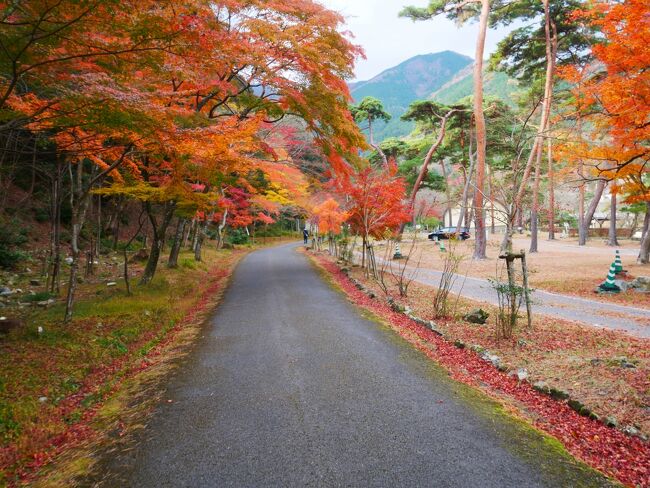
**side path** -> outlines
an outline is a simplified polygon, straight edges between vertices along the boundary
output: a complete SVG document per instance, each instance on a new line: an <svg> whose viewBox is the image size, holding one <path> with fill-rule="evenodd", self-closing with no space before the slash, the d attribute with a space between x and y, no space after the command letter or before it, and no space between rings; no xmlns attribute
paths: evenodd
<svg viewBox="0 0 650 488"><path fill-rule="evenodd" d="M564 319L583 323L591 326L623 331L642 338L650 338L650 310L635 307L604 302L554 293L542 290L535 290L532 296L533 304L533 311L537 314L553 316ZM486 279L457 275L451 291L467 298L492 304L497 306L498 300L497 293ZM430 268L419 268L415 274L415 281L427 285L436 287L440 284L441 272ZM415 268L408 266L409 272L415 272ZM383 262L381 258L376 259ZM358 253L359 260L361 255Z"/></svg>
<svg viewBox="0 0 650 488"><path fill-rule="evenodd" d="M535 290L532 296L533 313L553 316L565 319L584 323L591 326L625 331L632 335L644 338L650 338L650 310L604 302L554 293L542 290ZM457 275L453 288L453 293L459 293L465 297L498 305L498 298L496 292L487 280L478 278L466 277ZM442 273L431 269L420 269L415 280L427 285L438 286ZM626 317L615 315L623 313Z"/></svg>
<svg viewBox="0 0 650 488"><path fill-rule="evenodd" d="M321 279L305 258L292 245L258 251L248 256L237 269L233 281L200 344L170 383L165 402L159 405L137 448L119 476L123 486L144 487L309 486L407 486L474 487L608 486L607 480L568 457L530 428L504 414L496 405L469 388L451 381L436 365L385 327L362 317L358 311Z"/></svg>

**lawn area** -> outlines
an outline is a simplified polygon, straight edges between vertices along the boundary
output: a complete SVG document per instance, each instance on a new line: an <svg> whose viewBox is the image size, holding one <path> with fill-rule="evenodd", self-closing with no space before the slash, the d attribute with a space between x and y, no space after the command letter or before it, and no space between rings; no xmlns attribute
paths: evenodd
<svg viewBox="0 0 650 488"><path fill-rule="evenodd" d="M578 247L576 239L558 239L552 242L540 237L538 253L527 254L530 284L532 288L604 301L645 308L650 308L650 293L641 293L631 290L617 294L602 295L594 293L594 289L605 280L610 266L615 256L615 248L622 251L622 264L629 275L624 279L629 281L638 276L650 276L650 265L636 265L636 256L639 246L637 241L621 240L621 246L614 248L606 246L601 239L592 239L587 246ZM461 242L444 241L446 248L453 247L454 251L464 257L459 269L458 274L482 278L494 278L505 273L503 260L498 259L501 235L494 235L488 242L488 260L476 261L471 259L474 243L473 239ZM422 233L417 236L417 244L413 254L412 263L420 260L420 267L441 270L445 254L440 252L436 243L426 240L426 234ZM521 249L528 251L530 243L528 238L515 236L513 246L515 252ZM376 257L383 257L385 252L385 242L376 242ZM413 235L406 235L401 249L403 253L409 250Z"/></svg>
<svg viewBox="0 0 650 488"><path fill-rule="evenodd" d="M62 323L63 305L60 301L48 309L30 307L28 312L23 310L24 325L5 336L0 336L0 485L26 480L64 450L100 432L93 424L94 416L110 398L119 394L122 383L154 365L167 346L172 345L180 338L188 345L192 342L239 259L245 255L247 250L215 250L213 246L205 246L203 262L197 264L188 251L181 255L178 269L168 270L162 262L154 281L147 286L137 286L133 278L131 297L127 295L123 281L109 287L102 280L81 284L73 321L67 325Z"/></svg>

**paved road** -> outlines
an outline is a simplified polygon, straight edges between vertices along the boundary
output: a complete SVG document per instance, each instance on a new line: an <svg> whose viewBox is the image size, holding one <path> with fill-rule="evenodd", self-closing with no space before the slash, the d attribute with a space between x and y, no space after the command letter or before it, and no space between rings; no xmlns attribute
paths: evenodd
<svg viewBox="0 0 650 488"><path fill-rule="evenodd" d="M510 418L477 393L453 382L431 361L382 326L364 318L341 295L331 289L292 245L252 253L240 264L231 285L200 344L170 384L166 397L173 402L163 402L157 409L128 468L124 468L125 487L290 487L294 486L485 487L606 486L605 480L546 446L537 433Z"/></svg>

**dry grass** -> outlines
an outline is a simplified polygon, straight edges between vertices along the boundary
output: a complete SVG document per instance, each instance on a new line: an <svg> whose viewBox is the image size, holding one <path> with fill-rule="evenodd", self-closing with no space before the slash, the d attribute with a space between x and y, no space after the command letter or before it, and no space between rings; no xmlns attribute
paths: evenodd
<svg viewBox="0 0 650 488"><path fill-rule="evenodd" d="M633 291L612 295L601 295L594 293L594 289L605 280L610 266L615 256L615 249L605 245L602 239L592 239L586 247L578 247L576 239L559 239L554 242L541 238L539 242L539 252L527 255L531 287L564 294L585 297L601 301L632 305L643 308L650 308L650 294L644 294ZM504 263L498 257L501 236L497 235L490 239L488 246L488 259L479 261L472 260L474 241L455 242L456 252L465 256L459 270L459 274L482 278L494 278L504 273L503 267ZM422 234L417 237L423 240L421 267L439 270L443 269L444 254L439 251L437 244L426 240L426 235ZM650 276L650 265L636 265L636 255L622 254L623 267L628 271L628 281L637 276ZM513 249L527 251L530 243L528 238L515 237ZM638 242L620 240L622 245L617 249L638 250ZM376 252L378 256L383 255L383 243L376 243ZM409 240L413 237L407 235L405 240ZM449 243L444 241L448 248Z"/></svg>

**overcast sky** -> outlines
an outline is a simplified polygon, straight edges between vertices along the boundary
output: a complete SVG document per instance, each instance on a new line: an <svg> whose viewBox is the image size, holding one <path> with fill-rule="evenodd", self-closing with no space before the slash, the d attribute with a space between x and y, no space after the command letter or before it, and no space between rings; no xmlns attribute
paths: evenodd
<svg viewBox="0 0 650 488"><path fill-rule="evenodd" d="M460 28L442 16L430 21L414 23L410 20L398 17L399 12L405 5L426 6L429 0L318 0L325 6L340 13L346 18L348 30L354 34L356 43L364 48L367 59L358 61L356 69L356 80L368 79L393 66L415 55L451 50L474 58L477 24L473 22ZM486 43L486 56L494 50L498 41L508 32L504 29L488 31Z"/></svg>

